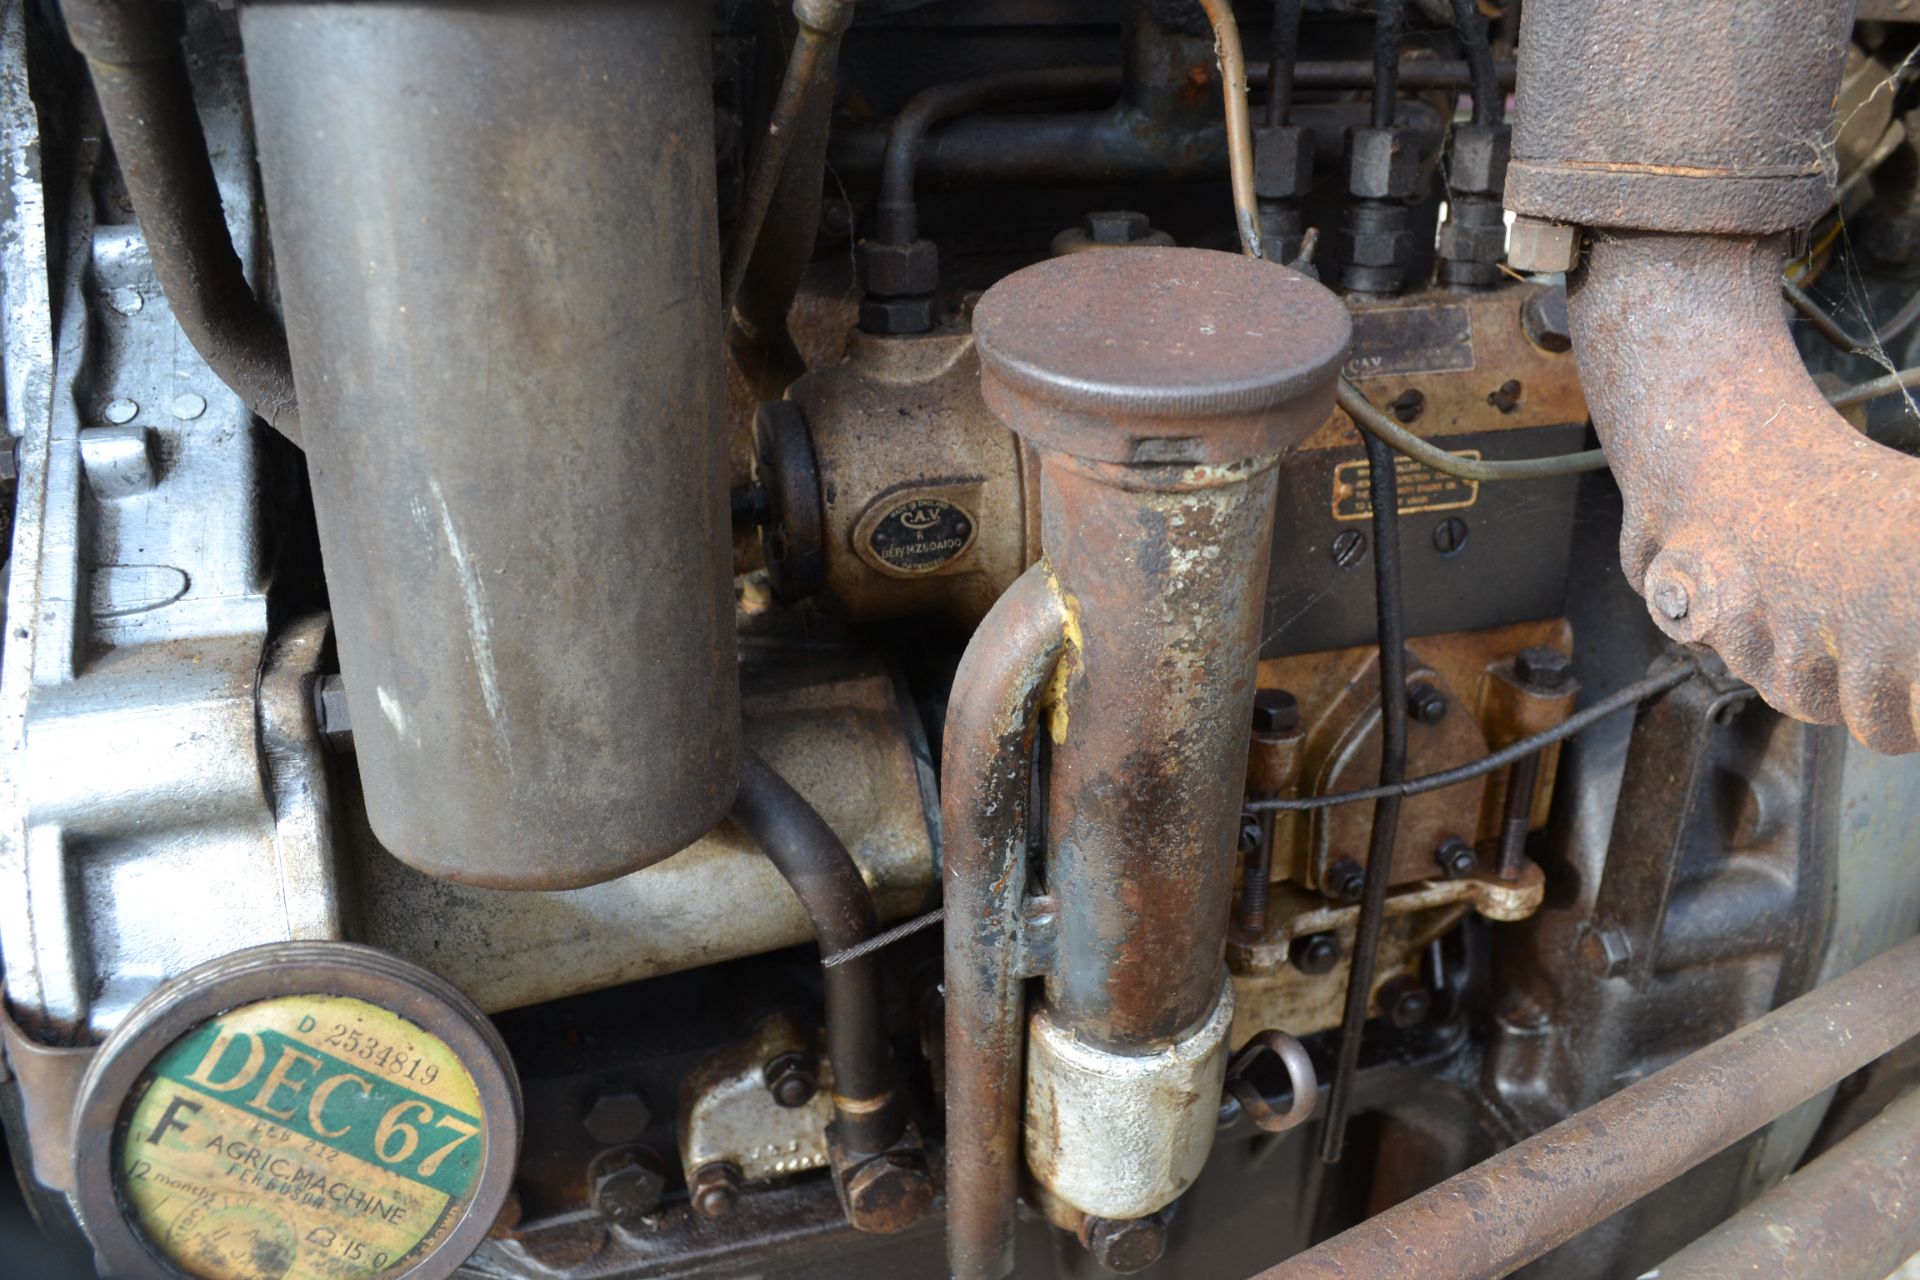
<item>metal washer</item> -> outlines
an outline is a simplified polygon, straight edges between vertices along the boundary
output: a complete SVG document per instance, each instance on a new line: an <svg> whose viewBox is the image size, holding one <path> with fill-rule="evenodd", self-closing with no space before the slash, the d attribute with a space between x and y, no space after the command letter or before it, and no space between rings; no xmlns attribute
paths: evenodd
<svg viewBox="0 0 1920 1280"><path fill-rule="evenodd" d="M187 1273L157 1254L131 1220L116 1172L123 1107L135 1087L161 1055L208 1020L258 1002L304 996L352 997L404 1018L444 1043L470 1075L478 1094L485 1148L476 1186L460 1218L438 1246L408 1266L377 1273L379 1280L446 1280L485 1240L510 1192L523 1131L522 1097L507 1047L484 1014L463 993L437 975L377 949L347 942L277 942L236 952L203 965L160 987L137 1005L101 1046L79 1085L70 1136L75 1156L75 1199L104 1274L123 1280L190 1280Z"/></svg>

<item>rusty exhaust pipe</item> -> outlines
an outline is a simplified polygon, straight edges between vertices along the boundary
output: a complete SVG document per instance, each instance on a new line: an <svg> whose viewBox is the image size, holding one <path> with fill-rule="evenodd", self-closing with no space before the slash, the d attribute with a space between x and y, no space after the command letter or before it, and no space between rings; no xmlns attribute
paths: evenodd
<svg viewBox="0 0 1920 1280"><path fill-rule="evenodd" d="M1523 20L1514 152L1505 201L1520 216L1587 228L1588 261L1569 276L1573 346L1589 407L1625 499L1622 566L1666 635L1713 649L1779 711L1816 723L1844 722L1864 744L1886 753L1920 748L1915 699L1920 646L1920 462L1865 439L1825 403L1790 340L1778 294L1788 229L1809 224L1832 200L1831 115L1852 22L1850 0L1719 0L1684 6L1533 0ZM1526 262L1517 265L1560 269L1567 261Z"/></svg>
<svg viewBox="0 0 1920 1280"><path fill-rule="evenodd" d="M1010 1271L1014 1200L1019 1183L1023 980L1044 975L1044 995L1025 1022L1025 1159L1040 1203L1057 1225L1146 1218L1173 1201L1197 1175L1211 1145L1233 1003L1222 966L1279 454L1326 421L1351 332L1345 308L1319 284L1275 264L1202 250L1144 248L1055 259L1015 273L990 289L974 313L986 402L1040 455L1044 558L993 610L970 645L955 685L945 746L949 1255L954 1276L974 1280ZM1036 716L1046 723L1050 761L1044 789L1050 837L1038 885L1029 885L1025 804Z"/></svg>

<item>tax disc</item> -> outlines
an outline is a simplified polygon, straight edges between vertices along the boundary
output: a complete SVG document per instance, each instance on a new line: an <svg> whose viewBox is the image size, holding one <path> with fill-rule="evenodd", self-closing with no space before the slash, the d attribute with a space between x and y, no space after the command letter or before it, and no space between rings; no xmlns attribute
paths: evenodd
<svg viewBox="0 0 1920 1280"><path fill-rule="evenodd" d="M480 1010L441 977L383 952L345 942L268 944L220 958L167 983L141 1002L103 1044L81 1082L72 1127L78 1208L108 1274L131 1280L435 1280L450 1275L480 1245L508 1197L520 1143L523 1113L517 1079L504 1044Z"/></svg>

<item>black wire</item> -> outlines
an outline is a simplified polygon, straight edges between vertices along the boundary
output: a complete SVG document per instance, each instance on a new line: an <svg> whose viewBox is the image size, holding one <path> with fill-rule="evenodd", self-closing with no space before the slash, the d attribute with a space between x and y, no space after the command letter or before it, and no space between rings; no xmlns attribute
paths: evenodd
<svg viewBox="0 0 1920 1280"><path fill-rule="evenodd" d="M1451 0L1452 11L1464 45L1471 79L1473 102L1473 122L1478 125L1498 125L1503 115L1504 101L1491 51L1488 24L1479 13L1475 0Z"/></svg>
<svg viewBox="0 0 1920 1280"><path fill-rule="evenodd" d="M1400 783L1314 797L1249 801L1242 807L1249 811L1311 811L1391 796L1404 798L1450 787L1492 773L1551 744L1573 736L1597 722L1685 682L1699 671L1697 662L1689 658L1678 665L1624 687L1547 730L1519 740L1475 762Z"/></svg>
<svg viewBox="0 0 1920 1280"><path fill-rule="evenodd" d="M1375 128L1389 128L1394 124L1399 72L1399 43L1402 26L1402 0L1379 0L1375 19L1373 60L1374 64L1374 78L1372 104L1372 123Z"/></svg>
<svg viewBox="0 0 1920 1280"><path fill-rule="evenodd" d="M1396 789L1405 777L1408 719L1397 497L1397 454L1383 441L1369 435L1366 440L1374 548L1382 723L1380 781L1386 793L1376 802L1335 1070L1330 1091L1321 1155L1326 1164L1338 1163L1343 1153L1351 1093L1371 995L1397 833L1401 798Z"/></svg>
<svg viewBox="0 0 1920 1280"><path fill-rule="evenodd" d="M1270 127L1287 125L1294 87L1294 70L1299 51L1298 38L1304 0L1275 0L1272 20L1265 123Z"/></svg>

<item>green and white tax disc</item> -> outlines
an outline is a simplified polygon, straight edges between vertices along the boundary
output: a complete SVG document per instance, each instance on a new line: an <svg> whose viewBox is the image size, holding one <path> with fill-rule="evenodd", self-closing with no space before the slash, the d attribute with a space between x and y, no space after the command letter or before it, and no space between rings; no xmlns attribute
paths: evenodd
<svg viewBox="0 0 1920 1280"><path fill-rule="evenodd" d="M520 1141L521 1107L517 1083L504 1046L482 1013L444 980L385 953L345 943L288 943L247 950L215 961L163 986L135 1009L103 1046L82 1083L74 1127L77 1193L87 1227L112 1274L129 1280L429 1280L451 1274L478 1246L506 1200Z"/></svg>

